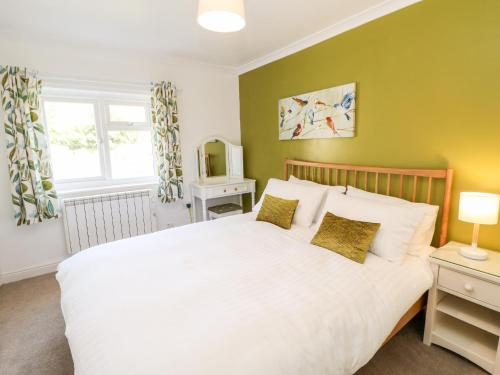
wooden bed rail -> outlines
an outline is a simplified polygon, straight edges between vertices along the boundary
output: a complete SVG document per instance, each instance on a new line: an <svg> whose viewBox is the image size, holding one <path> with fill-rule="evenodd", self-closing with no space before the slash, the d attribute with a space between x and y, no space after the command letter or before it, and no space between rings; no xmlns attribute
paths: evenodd
<svg viewBox="0 0 500 375"><path fill-rule="evenodd" d="M420 201L439 205L441 210L441 222L439 236L439 246L446 244L448 228L453 174L453 169L413 169L382 167L361 166L344 164L326 163L305 161L286 159L284 165L284 179L288 179L290 175L303 179L309 180L328 185L350 185L368 191L373 190L375 193L394 196L414 202ZM442 199L434 199L433 192L436 186L436 181L444 181ZM425 192L421 189L423 184Z"/></svg>

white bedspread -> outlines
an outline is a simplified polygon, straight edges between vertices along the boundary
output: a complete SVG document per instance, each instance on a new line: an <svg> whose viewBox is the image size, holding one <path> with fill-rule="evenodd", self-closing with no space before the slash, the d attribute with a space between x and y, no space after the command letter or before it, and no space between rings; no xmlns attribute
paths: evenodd
<svg viewBox="0 0 500 375"><path fill-rule="evenodd" d="M287 231L267 223L255 222L255 214L247 214L168 230L102 245L83 251L60 264L57 276L62 292L62 307L69 341L77 375L177 374L248 374L261 375L352 374L370 359L407 309L431 286L432 280L429 266L420 258L409 256L401 266L369 254L363 266L332 252L309 244L312 232L295 229Z"/></svg>

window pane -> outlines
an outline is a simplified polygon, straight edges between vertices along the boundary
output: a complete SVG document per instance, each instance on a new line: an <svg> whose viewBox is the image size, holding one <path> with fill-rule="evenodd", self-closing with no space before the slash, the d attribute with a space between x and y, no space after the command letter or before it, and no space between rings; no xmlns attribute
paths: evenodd
<svg viewBox="0 0 500 375"><path fill-rule="evenodd" d="M66 102L46 101L44 105L46 119L46 123L48 128L52 162L55 180L95 177L101 176L100 162L98 148L95 113L93 104L89 103Z"/></svg>
<svg viewBox="0 0 500 375"><path fill-rule="evenodd" d="M141 123L145 123L146 119L145 106L123 105L109 105L110 121L113 122L118 122Z"/></svg>
<svg viewBox="0 0 500 375"><path fill-rule="evenodd" d="M110 152L112 175L113 178L126 178L152 176L154 175L151 135L150 131L109 131L108 133L110 148Z"/></svg>

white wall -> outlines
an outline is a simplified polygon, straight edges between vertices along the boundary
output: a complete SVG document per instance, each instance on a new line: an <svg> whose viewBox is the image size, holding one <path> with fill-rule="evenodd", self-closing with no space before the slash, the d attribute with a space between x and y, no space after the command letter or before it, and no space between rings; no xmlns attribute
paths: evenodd
<svg viewBox="0 0 500 375"><path fill-rule="evenodd" d="M189 216L184 204L190 201L188 185L196 178L195 157L194 148L202 139L212 135L220 135L239 145L240 140L238 76L233 69L202 64L190 61L182 61L162 58L146 53L133 53L88 47L78 48L72 46L31 44L24 41L15 41L0 36L0 49L2 53L0 64L24 66L39 71L41 76L88 80L147 84L152 81L165 80L173 81L177 85L180 119L185 195L184 202L161 206L157 209L159 228L166 228L169 224L176 225L189 223ZM31 226L16 227L10 200L10 186L8 181L4 131L0 131L0 282L8 282L54 270L56 264L66 257L64 232L61 220L52 220Z"/></svg>

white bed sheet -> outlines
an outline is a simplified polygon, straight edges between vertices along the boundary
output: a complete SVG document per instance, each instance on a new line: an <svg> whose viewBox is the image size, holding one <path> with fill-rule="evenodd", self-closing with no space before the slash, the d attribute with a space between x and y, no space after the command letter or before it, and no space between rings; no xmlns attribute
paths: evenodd
<svg viewBox="0 0 500 375"><path fill-rule="evenodd" d="M425 259L409 256L401 266L369 254L363 266L334 253L307 243L314 233L304 228L296 228L286 231L267 223L255 221L255 214L251 213L172 229L103 245L83 251L60 264L57 276L62 291L61 302L69 342L77 375L178 374L271 374L275 375L312 374L351 374L365 364L378 349L403 314L432 284L430 269Z"/></svg>

